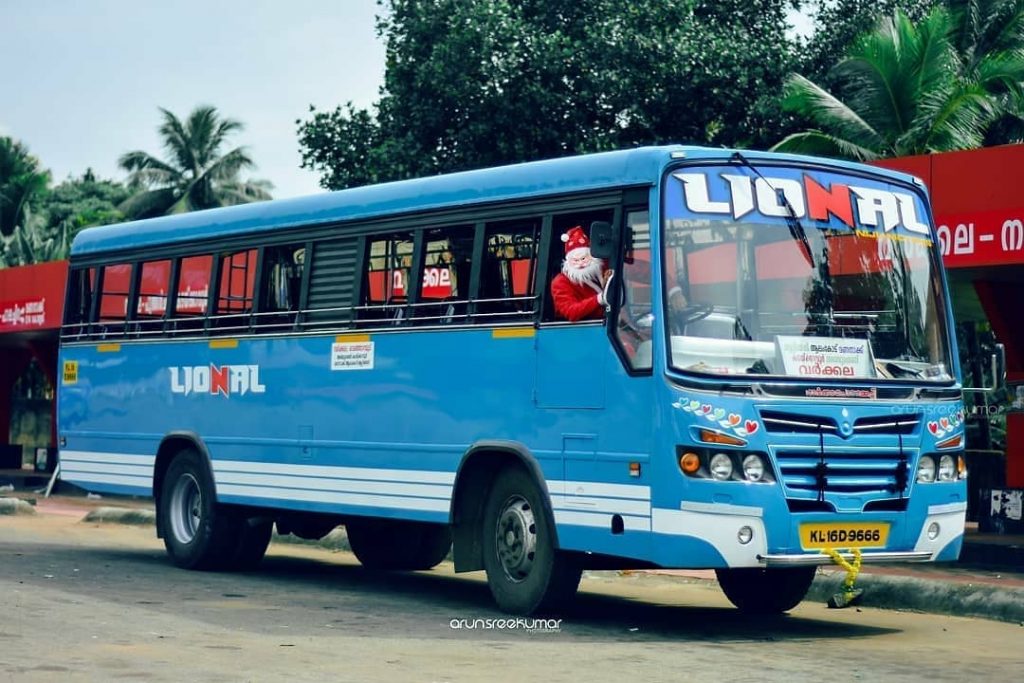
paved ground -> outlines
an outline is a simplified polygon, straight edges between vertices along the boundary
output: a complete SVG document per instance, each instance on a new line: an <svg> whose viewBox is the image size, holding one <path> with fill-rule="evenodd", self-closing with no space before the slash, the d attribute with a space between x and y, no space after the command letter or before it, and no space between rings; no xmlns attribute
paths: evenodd
<svg viewBox="0 0 1024 683"><path fill-rule="evenodd" d="M829 610L819 603L805 603L784 619L755 619L738 614L711 583L649 574L596 574L584 579L579 602L554 629L488 628L484 619L501 620L479 575L454 577L448 564L431 573L377 574L362 570L348 553L275 543L259 572L240 574L187 572L171 566L150 527L81 523L73 505L56 502L51 512L0 518L0 680L232 681L236 680L571 681L785 680L789 682L824 680L992 680L1011 677L1018 668L1022 626L1000 622L871 609Z"/></svg>
<svg viewBox="0 0 1024 683"><path fill-rule="evenodd" d="M1024 623L1024 562L1018 569L944 563L928 564L870 565L863 567L857 585L865 591L860 605L865 606L988 618L1014 623ZM0 496L14 496L31 503L40 513L103 522L152 523L152 502L147 499L85 495L76 491L45 498L30 491L3 492ZM837 567L822 567L807 599L825 603L830 596L839 591L845 572ZM682 581L715 583L714 571L664 570L641 573L663 576ZM973 535L973 542L996 543L1003 546L1002 552L1010 551L1012 562L1024 556L1024 540L1016 537L983 538ZM320 545L329 549L349 549L342 529ZM286 537L277 541L295 541L294 537Z"/></svg>

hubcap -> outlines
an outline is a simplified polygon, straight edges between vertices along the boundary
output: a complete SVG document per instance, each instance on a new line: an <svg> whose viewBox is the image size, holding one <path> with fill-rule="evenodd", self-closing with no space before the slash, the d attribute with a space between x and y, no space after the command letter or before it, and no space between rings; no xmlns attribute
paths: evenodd
<svg viewBox="0 0 1024 683"><path fill-rule="evenodd" d="M176 540L184 544L190 543L195 537L202 518L202 494L197 479L190 473L185 473L178 480L172 490L169 511L169 521Z"/></svg>
<svg viewBox="0 0 1024 683"><path fill-rule="evenodd" d="M524 497L514 495L507 500L498 519L495 535L497 554L507 576L514 582L521 582L529 576L535 556L537 539L536 519L529 503Z"/></svg>

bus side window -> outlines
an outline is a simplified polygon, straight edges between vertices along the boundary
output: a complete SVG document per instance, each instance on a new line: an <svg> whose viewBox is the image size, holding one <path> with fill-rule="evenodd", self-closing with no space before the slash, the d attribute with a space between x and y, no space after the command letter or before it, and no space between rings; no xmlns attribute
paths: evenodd
<svg viewBox="0 0 1024 683"><path fill-rule="evenodd" d="M365 274L360 305L356 311L360 326L368 327L403 325L407 317L406 306L409 288L408 284L413 255L414 241L412 233L404 232L368 238Z"/></svg>
<svg viewBox="0 0 1024 683"><path fill-rule="evenodd" d="M424 234L424 250L419 301L413 307L413 316L420 325L438 325L457 324L465 321L468 307L468 290L474 234L473 225L427 229Z"/></svg>
<svg viewBox="0 0 1024 683"><path fill-rule="evenodd" d="M176 295L173 310L168 317L168 330L172 333L191 330L202 330L208 302L211 273L214 258L209 254L183 257L180 261Z"/></svg>
<svg viewBox="0 0 1024 683"><path fill-rule="evenodd" d="M486 229L478 292L474 301L474 321L488 324L518 322L532 322L537 308L536 285L537 246L540 236L541 220L537 218L488 224Z"/></svg>
<svg viewBox="0 0 1024 683"><path fill-rule="evenodd" d="M652 369L651 335L654 321L651 300L651 264L649 212L645 211L632 211L627 214L627 226L631 229L632 239L624 256L621 276L619 284L621 296L615 332L616 339L631 369L639 372Z"/></svg>
<svg viewBox="0 0 1024 683"><path fill-rule="evenodd" d="M89 325L97 278L97 268L92 268L74 269L69 277L68 298L65 307L63 338L69 340L76 340L85 338L89 333Z"/></svg>
<svg viewBox="0 0 1024 683"><path fill-rule="evenodd" d="M132 273L132 265L128 264L104 265L102 275L102 290L100 296L98 319L98 327L101 337L120 336L125 333L129 292Z"/></svg>
<svg viewBox="0 0 1024 683"><path fill-rule="evenodd" d="M561 271L565 258L565 244L560 237L572 228L579 225L589 237L592 222L598 221L609 222L614 221L614 209L610 208L558 215L554 216L552 224L552 235L549 247L548 273L546 281L544 314L543 319L547 321L562 320L555 314L554 305L550 291L550 283ZM613 265L605 263L606 268Z"/></svg>
<svg viewBox="0 0 1024 683"><path fill-rule="evenodd" d="M162 333L167 304L167 297L171 264L170 260L145 262L141 264L136 302L135 321L134 328L141 337L147 337Z"/></svg>
<svg viewBox="0 0 1024 683"><path fill-rule="evenodd" d="M278 331L291 329L296 323L305 259L305 245L300 243L265 248L260 289L260 305L256 323L258 329L269 331Z"/></svg>
<svg viewBox="0 0 1024 683"><path fill-rule="evenodd" d="M248 331L252 309L257 249L219 254L219 283L218 292L210 324L219 331L228 334L238 334Z"/></svg>

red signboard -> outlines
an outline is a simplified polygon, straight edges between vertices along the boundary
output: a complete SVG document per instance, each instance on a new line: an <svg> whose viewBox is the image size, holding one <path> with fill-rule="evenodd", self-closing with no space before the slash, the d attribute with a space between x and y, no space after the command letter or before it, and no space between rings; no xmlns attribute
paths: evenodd
<svg viewBox="0 0 1024 683"><path fill-rule="evenodd" d="M961 267L1003 265L1015 263L1024 263L1024 211L995 210L940 216L937 231L946 267Z"/></svg>
<svg viewBox="0 0 1024 683"><path fill-rule="evenodd" d="M0 332L10 332L59 328L62 322L64 293L68 267L66 260L15 268L0 269Z"/></svg>
<svg viewBox="0 0 1024 683"><path fill-rule="evenodd" d="M1024 167L1024 145L1008 145L958 152L881 160L876 165L903 171L920 177L930 189L934 218L946 266L950 268L1024 264L1024 191L1019 175L1012 170Z"/></svg>

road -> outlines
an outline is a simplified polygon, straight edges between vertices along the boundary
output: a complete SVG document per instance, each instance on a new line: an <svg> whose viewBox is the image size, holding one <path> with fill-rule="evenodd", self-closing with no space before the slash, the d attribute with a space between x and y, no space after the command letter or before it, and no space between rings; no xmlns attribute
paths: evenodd
<svg viewBox="0 0 1024 683"><path fill-rule="evenodd" d="M0 518L0 681L376 681L607 681L753 680L820 681L824 680L949 681L1007 679L1019 673L1022 626L990 621L865 609L833 610L805 602L786 618L756 619L739 615L713 586L665 577L601 574L584 579L578 604L554 630L532 631L519 628L452 628L479 619L501 619L479 575L454 576L446 564L432 572L392 575L367 573L347 554L288 544L274 544L258 572L246 574L192 573L171 566L151 528L87 524L70 517L39 515Z"/></svg>

